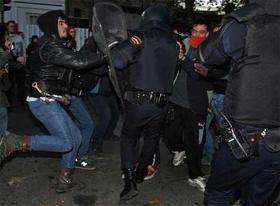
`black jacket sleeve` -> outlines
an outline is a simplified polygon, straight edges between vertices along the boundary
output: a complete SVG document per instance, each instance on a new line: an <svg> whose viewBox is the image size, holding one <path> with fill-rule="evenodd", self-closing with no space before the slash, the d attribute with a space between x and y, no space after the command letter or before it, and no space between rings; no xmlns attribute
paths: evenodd
<svg viewBox="0 0 280 206"><path fill-rule="evenodd" d="M92 69L101 65L105 63L105 59L102 53L98 54L94 52L90 51L87 54L83 51L79 52L75 52L69 48L65 46L60 42L59 41L49 40L42 46L39 52L40 52L40 56L42 60L48 64L50 64L63 67L67 69L76 70L81 70Z"/></svg>
<svg viewBox="0 0 280 206"><path fill-rule="evenodd" d="M224 67L214 68L209 68L207 75L206 79L207 77L207 79L216 80L221 78L225 76L229 73L229 67L222 66Z"/></svg>
<svg viewBox="0 0 280 206"><path fill-rule="evenodd" d="M223 27L218 31L213 33L200 45L198 54L200 62L204 64L213 65L217 65L226 64L230 60L238 60L242 56L243 52L246 30L245 24L239 23L234 20L232 20Z"/></svg>

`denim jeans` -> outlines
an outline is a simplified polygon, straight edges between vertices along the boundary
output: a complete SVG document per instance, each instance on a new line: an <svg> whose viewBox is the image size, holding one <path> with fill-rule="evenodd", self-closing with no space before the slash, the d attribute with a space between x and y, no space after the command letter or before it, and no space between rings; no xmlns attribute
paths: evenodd
<svg viewBox="0 0 280 206"><path fill-rule="evenodd" d="M71 103L68 109L74 117L75 121L75 122L81 133L82 137L81 144L79 148L77 156L78 158L82 158L87 154L89 147L90 142L93 132L94 128L94 124L92 119L83 101L80 97L75 97L74 95L71 99Z"/></svg>
<svg viewBox="0 0 280 206"><path fill-rule="evenodd" d="M7 124L8 120L7 109L6 107L0 107L0 137L5 134L5 133L7 129Z"/></svg>
<svg viewBox="0 0 280 206"><path fill-rule="evenodd" d="M224 107L224 101L225 95L223 94L214 93L212 99L211 104L211 108L218 124L222 126L224 122L223 117L219 114L223 111Z"/></svg>
<svg viewBox="0 0 280 206"><path fill-rule="evenodd" d="M49 132L49 135L37 135L31 136L31 144L30 149L36 151L41 151L58 152L62 153L62 168L74 168L75 159L77 155L78 149L81 143L81 134L79 129L73 121L69 115L63 108L60 104L55 101L50 102L46 102L41 100L36 101L28 102L28 106L33 114L46 128Z"/></svg>
<svg viewBox="0 0 280 206"><path fill-rule="evenodd" d="M222 127L223 123L223 118L220 114L221 111L222 113L224 106L224 96L226 95L214 93L212 97L211 104L211 112L208 112L208 114L206 120L206 140L204 148L204 153L209 159L210 161L212 158L212 156L215 150L214 145L214 139L213 134L211 131L211 124L214 118L219 126Z"/></svg>
<svg viewBox="0 0 280 206"><path fill-rule="evenodd" d="M260 139L258 146L258 156L250 156L249 160L241 161L234 158L229 148L225 143L221 143L218 151L214 154L211 166L211 174L207 183L205 195L205 204L208 206L230 206L229 200L234 194L241 193L240 204L242 206L260 206L265 205L265 201L269 198L273 191L280 182L280 157L279 159L280 152L269 152L265 147L265 143L263 139Z"/></svg>

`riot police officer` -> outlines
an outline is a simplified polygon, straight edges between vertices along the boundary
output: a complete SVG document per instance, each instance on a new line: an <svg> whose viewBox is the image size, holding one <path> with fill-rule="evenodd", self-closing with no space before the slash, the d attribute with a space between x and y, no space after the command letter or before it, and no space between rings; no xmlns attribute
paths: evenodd
<svg viewBox="0 0 280 206"><path fill-rule="evenodd" d="M147 173L147 167L158 143L160 137L161 125L166 109L165 105L167 98L171 92L173 79L174 79L179 48L169 26L169 13L165 8L158 6L153 6L145 10L142 16L143 20L140 33L136 36L134 36L129 40L136 42L140 40L142 43L142 48L135 63L129 66L129 84L125 89L124 95L125 105L125 117L121 140L121 167L125 176L125 186L120 195L120 199L130 199L138 194L135 177L136 153L136 144L143 130L145 130L145 138L144 136L145 145L150 145L144 147L137 168L137 182L142 182Z"/></svg>
<svg viewBox="0 0 280 206"><path fill-rule="evenodd" d="M214 156L211 167L211 174L207 183L205 195L205 204L208 206L229 205L229 197L237 193L241 194L240 199L240 205L244 206L259 205L265 205L266 201L280 181L280 109L280 98L279 93L280 85L277 83L280 76L280 55L279 50L280 46L279 39L280 31L279 27L280 19L280 3L276 0L250 0L246 6L230 14L224 19L224 23L218 32L213 33L201 46L199 54L202 62L212 65L217 65L223 63L230 62L232 67L229 77L225 99L224 116L226 127L224 134L219 143L219 149Z"/></svg>

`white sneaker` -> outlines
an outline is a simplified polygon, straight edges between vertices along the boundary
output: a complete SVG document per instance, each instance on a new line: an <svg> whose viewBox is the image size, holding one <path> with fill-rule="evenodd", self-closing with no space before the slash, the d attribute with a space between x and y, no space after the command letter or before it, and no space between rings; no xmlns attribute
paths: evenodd
<svg viewBox="0 0 280 206"><path fill-rule="evenodd" d="M175 151L173 152L174 154L172 162L173 165L176 166L182 165L184 162L185 157L186 159L185 152L186 151L177 152L179 151Z"/></svg>
<svg viewBox="0 0 280 206"><path fill-rule="evenodd" d="M205 180L206 179L202 177L198 177L195 179L190 179L189 177L188 182L188 184L191 186L196 187L199 191L204 192L205 190L206 185Z"/></svg>

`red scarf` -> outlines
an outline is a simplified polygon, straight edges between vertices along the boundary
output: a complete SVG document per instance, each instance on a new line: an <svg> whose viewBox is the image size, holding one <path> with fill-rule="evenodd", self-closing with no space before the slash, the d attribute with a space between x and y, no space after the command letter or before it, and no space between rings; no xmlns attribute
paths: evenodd
<svg viewBox="0 0 280 206"><path fill-rule="evenodd" d="M198 47L206 38L207 37L192 36L191 35L190 42L190 46L193 48L198 48Z"/></svg>

